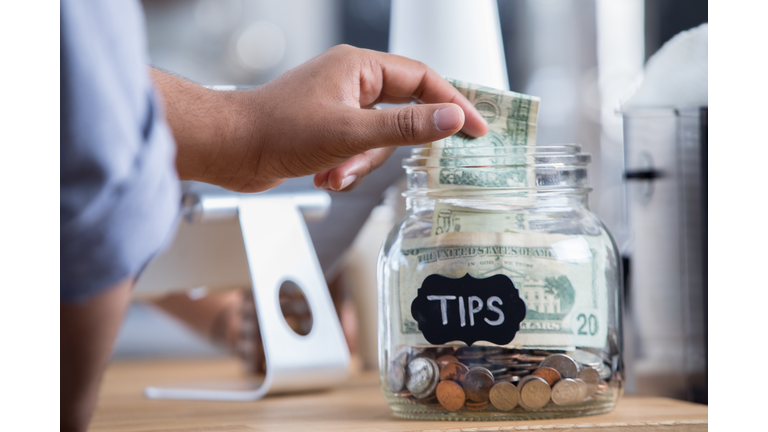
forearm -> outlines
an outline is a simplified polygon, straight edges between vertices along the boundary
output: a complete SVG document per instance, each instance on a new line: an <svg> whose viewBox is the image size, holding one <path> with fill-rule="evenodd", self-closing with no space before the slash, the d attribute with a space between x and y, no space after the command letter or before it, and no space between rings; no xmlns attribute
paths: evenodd
<svg viewBox="0 0 768 432"><path fill-rule="evenodd" d="M314 175L316 186L336 191L352 189L364 176L384 162L395 146L416 145L438 140L460 131L479 138L487 132L488 126L478 111L454 87L425 65L402 57L344 46L338 46L254 89L243 91L213 91L157 70L150 71L165 102L167 119L177 143L177 168L181 179L203 181L241 192L259 192L275 187L286 179ZM383 110L369 109L380 103L406 104L415 98L425 103Z"/></svg>
<svg viewBox="0 0 768 432"><path fill-rule="evenodd" d="M230 165L232 160L242 160L248 155L244 154L249 146L244 144L253 134L253 125L246 121L251 108L246 99L242 97L242 92L232 92L214 91L159 70L150 67L151 76L164 102L166 120L170 127L177 145L176 165L180 179L203 181L216 184L226 184L227 173L222 171L222 167L238 168Z"/></svg>
<svg viewBox="0 0 768 432"><path fill-rule="evenodd" d="M237 341L237 331L239 327L240 310L243 300L243 292L238 290L212 293L198 299L193 299L186 293L173 293L152 302L157 307L179 319L203 336L216 342L222 342L234 348Z"/></svg>
<svg viewBox="0 0 768 432"><path fill-rule="evenodd" d="M61 406L61 431L85 431L95 406L102 374L110 355L115 338L130 300L131 290L135 280L131 278L127 278L84 303L78 304L60 304L60 336L61 350L60 354L61 388L60 392Z"/></svg>

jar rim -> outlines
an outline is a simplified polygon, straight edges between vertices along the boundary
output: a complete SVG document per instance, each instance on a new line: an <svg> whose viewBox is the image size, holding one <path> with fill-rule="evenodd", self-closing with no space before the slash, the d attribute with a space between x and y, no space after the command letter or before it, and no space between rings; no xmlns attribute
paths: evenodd
<svg viewBox="0 0 768 432"><path fill-rule="evenodd" d="M552 165L558 166L585 165L591 162L591 154L581 153L581 145L575 144L562 144L558 145L534 146L517 146L440 148L426 147L411 149L410 157L403 159L403 168L424 166L443 167L459 166L468 168L511 167L528 166L532 167Z"/></svg>
<svg viewBox="0 0 768 432"><path fill-rule="evenodd" d="M439 157L436 155L446 155L442 157L468 157L487 156L510 155L540 155L563 154L581 154L582 146L579 144L570 143L566 144L551 144L532 146L489 146L467 147L419 147L411 149L411 157L429 156L434 157Z"/></svg>
<svg viewBox="0 0 768 432"><path fill-rule="evenodd" d="M408 188L400 194L406 198L421 198L434 199L457 198L469 199L475 197L486 199L499 198L509 198L513 197L526 198L534 197L539 198L574 196L585 197L594 189L589 186L556 186L548 187L519 188L512 187L500 188Z"/></svg>
<svg viewBox="0 0 768 432"><path fill-rule="evenodd" d="M403 159L403 165L408 175L408 185L410 190L469 190L481 191L485 195L492 191L513 192L562 190L562 188L584 190L587 186L587 166L591 160L591 155L581 152L581 144L554 144L538 146L516 146L443 148L425 147L411 150L411 157Z"/></svg>

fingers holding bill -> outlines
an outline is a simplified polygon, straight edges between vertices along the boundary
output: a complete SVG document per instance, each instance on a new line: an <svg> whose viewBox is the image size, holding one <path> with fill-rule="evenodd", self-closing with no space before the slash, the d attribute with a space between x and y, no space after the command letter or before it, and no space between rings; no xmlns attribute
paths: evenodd
<svg viewBox="0 0 768 432"><path fill-rule="evenodd" d="M370 51L375 60L367 62L361 71L361 87L360 102L362 106L378 103L405 103L415 100L419 102L428 104L441 103L455 103L464 111L465 121L461 131L469 135L477 137L484 135L488 130L488 125L482 116L466 98L454 87L433 70L423 63L404 57L391 54Z"/></svg>

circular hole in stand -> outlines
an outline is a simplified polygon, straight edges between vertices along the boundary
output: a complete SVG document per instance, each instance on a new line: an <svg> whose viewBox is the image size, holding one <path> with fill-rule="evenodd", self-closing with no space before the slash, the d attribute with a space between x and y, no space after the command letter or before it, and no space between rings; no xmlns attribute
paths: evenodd
<svg viewBox="0 0 768 432"><path fill-rule="evenodd" d="M302 289L293 281L287 280L281 284L279 292L279 300L282 314L286 322L291 329L298 334L304 336L310 332L313 324L313 319L311 311L305 295Z"/></svg>

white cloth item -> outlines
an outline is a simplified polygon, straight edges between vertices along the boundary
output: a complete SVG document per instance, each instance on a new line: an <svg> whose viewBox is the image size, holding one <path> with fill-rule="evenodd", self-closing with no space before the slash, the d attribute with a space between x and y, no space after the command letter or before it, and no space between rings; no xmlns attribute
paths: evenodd
<svg viewBox="0 0 768 432"><path fill-rule="evenodd" d="M705 23L695 28L681 32L665 43L646 63L643 80L638 89L621 104L622 111L639 108L708 106L708 24Z"/></svg>

